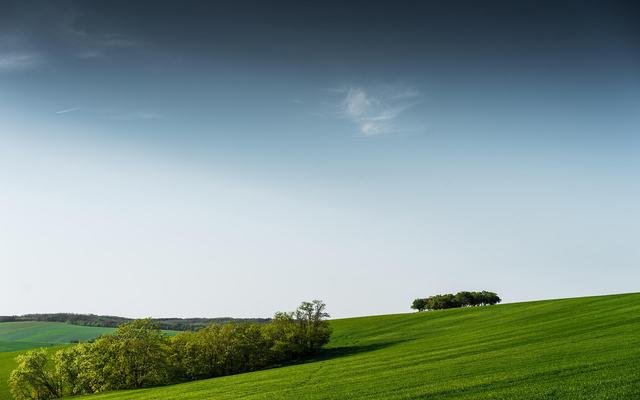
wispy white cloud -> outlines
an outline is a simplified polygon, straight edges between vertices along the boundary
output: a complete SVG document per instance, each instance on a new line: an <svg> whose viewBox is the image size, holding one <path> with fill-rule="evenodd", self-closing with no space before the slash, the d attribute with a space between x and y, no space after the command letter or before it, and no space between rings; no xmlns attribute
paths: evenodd
<svg viewBox="0 0 640 400"><path fill-rule="evenodd" d="M146 110L132 110L108 108L80 107L74 107L72 108L62 109L54 113L60 115L74 113L81 111L84 116L106 120L119 121L150 121L164 118L163 114L154 111Z"/></svg>
<svg viewBox="0 0 640 400"><path fill-rule="evenodd" d="M0 51L0 72L6 72L19 71L34 68L43 62L43 58L40 54L31 52L13 52L1 53Z"/></svg>
<svg viewBox="0 0 640 400"><path fill-rule="evenodd" d="M124 49L141 47L144 44L139 40L131 36L124 34L115 32L91 31L77 27L77 21L83 15L76 15L60 25L61 31L66 35L66 39L76 43L75 44L86 49L76 54L81 58L95 58L104 56L104 52L108 50Z"/></svg>
<svg viewBox="0 0 640 400"><path fill-rule="evenodd" d="M335 90L343 96L340 106L342 116L352 121L357 126L359 134L363 136L375 136L398 131L397 121L403 112L416 105L422 95L415 88L403 86L385 85L371 88L355 87L348 87Z"/></svg>
<svg viewBox="0 0 640 400"><path fill-rule="evenodd" d="M118 32L110 28L105 29L96 27L84 20L88 16L77 9L68 11L66 15L57 24L57 30L62 41L66 42L67 46L73 49L72 55L79 59L90 61L105 59L109 58L114 52L132 50L139 50L145 47L145 43L140 39L123 32Z"/></svg>
<svg viewBox="0 0 640 400"><path fill-rule="evenodd" d="M44 63L46 59L42 52L36 50L29 38L21 34L13 33L2 33L0 36L0 73L5 72L18 72L32 69Z"/></svg>
<svg viewBox="0 0 640 400"><path fill-rule="evenodd" d="M68 109L64 109L56 112L56 114L64 114L80 110L80 108L70 108Z"/></svg>

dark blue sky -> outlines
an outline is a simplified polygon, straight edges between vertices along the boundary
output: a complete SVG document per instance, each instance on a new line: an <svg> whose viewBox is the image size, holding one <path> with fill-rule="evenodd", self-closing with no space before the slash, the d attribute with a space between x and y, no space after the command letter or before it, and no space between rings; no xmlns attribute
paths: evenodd
<svg viewBox="0 0 640 400"><path fill-rule="evenodd" d="M0 314L45 311L71 311L134 315L269 315L274 309L287 309L308 296L324 298L338 316L403 311L410 298L443 291L483 289L498 291L508 301L637 290L640 223L639 151L640 103L640 3L616 1L385 1L196 2L192 1L0 1L0 201L0 247L0 265L8 266L15 286L0 295L0 305L26 292L33 301L0 310ZM98 276L135 294L114 300L108 288L97 290L89 283ZM325 273L305 288L295 284L321 268ZM96 300L79 307L74 298L83 289ZM258 309L239 300L253 296L265 299ZM162 288L176 290L185 301L164 298ZM64 291L71 275L82 282Z"/></svg>

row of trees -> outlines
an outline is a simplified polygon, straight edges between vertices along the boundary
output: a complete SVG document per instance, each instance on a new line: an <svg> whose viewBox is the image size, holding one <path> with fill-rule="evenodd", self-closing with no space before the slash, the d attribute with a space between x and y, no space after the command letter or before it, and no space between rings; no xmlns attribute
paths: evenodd
<svg viewBox="0 0 640 400"><path fill-rule="evenodd" d="M443 294L432 296L425 298L418 298L413 301L411 308L419 311L430 310L438 310L443 309L476 306L493 305L501 302L500 298L496 293L487 291L476 292L462 291L455 294Z"/></svg>
<svg viewBox="0 0 640 400"><path fill-rule="evenodd" d="M75 325L88 326L111 327L116 327L122 324L133 321L133 319L115 316L109 316L89 314L59 313L53 314L28 314L17 316L0 316L0 322L34 321L55 322L61 322ZM243 323L248 322L267 323L271 319L261 318L236 319L223 317L224 318L157 318L151 320L159 325L161 329L182 331L187 330L198 330L212 323L217 323L238 322Z"/></svg>
<svg viewBox="0 0 640 400"><path fill-rule="evenodd" d="M184 332L172 337L166 336L160 329L157 323L149 319L130 322L119 326L113 334L101 337L90 343L83 343L57 351L52 356L43 349L31 351L17 357L17 368L11 373L10 380L11 391L16 400L43 400L113 390L148 387L250 371L289 362L318 351L329 339L331 332L324 303L318 300L304 302L294 313L277 313L269 324L243 323L213 324L195 332Z"/></svg>

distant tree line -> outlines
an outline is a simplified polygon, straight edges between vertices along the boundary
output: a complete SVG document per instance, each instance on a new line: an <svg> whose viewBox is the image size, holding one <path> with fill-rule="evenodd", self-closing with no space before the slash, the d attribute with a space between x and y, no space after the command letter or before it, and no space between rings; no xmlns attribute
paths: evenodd
<svg viewBox="0 0 640 400"><path fill-rule="evenodd" d="M38 321L49 322L61 322L75 325L101 327L110 327L114 328L125 323L132 322L134 319L115 316L105 316L89 314L59 313L53 314L29 314L18 316L0 316L0 322ZM247 323L266 323L271 320L267 318L254 318L238 319L223 317L221 318L158 318L152 319L161 329L183 331L200 329L212 323L226 323L230 322Z"/></svg>
<svg viewBox="0 0 640 400"><path fill-rule="evenodd" d="M411 308L419 311L432 310L439 310L444 309L477 306L493 305L501 302L500 298L496 293L487 291L476 292L470 291L462 291L455 294L444 294L436 295L425 298L418 298L413 301Z"/></svg>
<svg viewBox="0 0 640 400"><path fill-rule="evenodd" d="M268 324L244 323L211 324L201 330L184 332L172 337L165 336L157 322L150 319L131 321L118 326L113 334L103 336L92 342L78 344L58 351L51 356L43 349L29 351L16 357L17 367L11 374L9 381L12 394L16 400L43 400L112 390L142 388L220 376L256 370L288 363L317 352L329 339L331 332L324 303L318 300L304 302L294 313L278 312Z"/></svg>

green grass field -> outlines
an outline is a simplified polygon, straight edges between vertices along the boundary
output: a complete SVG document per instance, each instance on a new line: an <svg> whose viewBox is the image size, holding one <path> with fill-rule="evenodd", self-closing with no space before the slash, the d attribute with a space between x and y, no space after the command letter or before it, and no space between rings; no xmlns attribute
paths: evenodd
<svg viewBox="0 0 640 400"><path fill-rule="evenodd" d="M114 392L85 397L92 400L113 399L131 400L172 399L488 399L640 399L640 294L606 296L511 304L480 308L456 309L432 312L333 320L334 333L328 350L315 361L268 370L176 385L135 391Z"/></svg>
<svg viewBox="0 0 640 400"><path fill-rule="evenodd" d="M86 341L111 332L112 328L80 326L63 323L51 322L5 322L0 324L0 351L2 351L3 342L7 346L12 343L16 345L23 343L29 343L34 344L29 347L40 347L48 344L69 343L72 341Z"/></svg>

